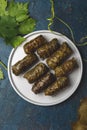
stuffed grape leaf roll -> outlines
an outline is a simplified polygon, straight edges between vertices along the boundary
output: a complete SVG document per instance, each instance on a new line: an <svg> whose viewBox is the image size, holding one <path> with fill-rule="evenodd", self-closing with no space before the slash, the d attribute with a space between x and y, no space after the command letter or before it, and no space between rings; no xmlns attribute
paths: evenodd
<svg viewBox="0 0 87 130"><path fill-rule="evenodd" d="M49 72L47 73L42 77L33 85L32 90L35 94L40 93L41 92L53 82L54 82L56 78L55 77L52 73Z"/></svg>
<svg viewBox="0 0 87 130"><path fill-rule="evenodd" d="M49 43L42 46L37 50L37 52L40 57L40 58L44 59L48 57L60 47L58 40L55 38L53 39L52 39Z"/></svg>
<svg viewBox="0 0 87 130"><path fill-rule="evenodd" d="M30 82L28 83L33 83L46 73L49 69L48 68L45 64L41 63L38 64L33 68L27 72L25 73L24 78L25 78Z"/></svg>
<svg viewBox="0 0 87 130"><path fill-rule="evenodd" d="M46 61L48 65L51 69L55 69L57 66L58 65L59 65L68 57L72 54L72 50L71 49L65 41L60 47L59 50L58 50L51 55L51 57L49 57Z"/></svg>
<svg viewBox="0 0 87 130"><path fill-rule="evenodd" d="M16 76L23 73L24 72L38 61L38 57L35 55L37 54L31 53L29 54L19 61L12 66L12 70L13 72Z"/></svg>
<svg viewBox="0 0 87 130"><path fill-rule="evenodd" d="M64 76L71 72L72 70L76 68L77 64L76 60L77 59L73 58L69 60L68 60L62 64L62 65L55 68L55 75L58 77Z"/></svg>
<svg viewBox="0 0 87 130"><path fill-rule="evenodd" d="M41 35L38 36L30 41L24 45L24 50L26 54L31 53L29 52L34 52L35 51L44 44L47 43L46 39Z"/></svg>
<svg viewBox="0 0 87 130"><path fill-rule="evenodd" d="M66 77L61 77L57 80L45 90L45 95L50 95L48 96L56 94L58 91L65 87L66 87L66 86L68 83L68 78Z"/></svg>

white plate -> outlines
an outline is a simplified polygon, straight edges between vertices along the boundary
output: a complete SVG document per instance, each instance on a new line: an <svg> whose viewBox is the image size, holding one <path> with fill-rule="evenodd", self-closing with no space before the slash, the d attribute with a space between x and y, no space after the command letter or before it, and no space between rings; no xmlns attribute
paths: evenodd
<svg viewBox="0 0 87 130"><path fill-rule="evenodd" d="M9 57L8 64L8 73L9 79L14 89L19 95L20 96L27 101L34 104L38 105L47 106L54 105L60 103L64 101L68 98L74 93L78 86L81 80L83 68L82 61L80 54L78 50L72 41L68 39L68 38L61 34L56 32L52 33L52 32L45 30L41 30L43 31L36 31L25 36L27 38L25 42L23 42L20 46L15 49L12 49L11 53ZM76 59L79 67L69 75L70 83L70 85L61 91L55 96L45 96L44 93L42 93L35 95L31 90L32 85L28 83L26 79L23 78L23 75L17 76L15 76L12 72L11 66L17 62L19 60L23 58L26 54L24 53L23 46L25 43L38 36L39 35L43 35L48 41L54 38L56 38L60 41L60 45L63 41L66 41L72 49L74 53L73 54L70 58L74 56ZM43 60L42 62L44 62Z"/></svg>

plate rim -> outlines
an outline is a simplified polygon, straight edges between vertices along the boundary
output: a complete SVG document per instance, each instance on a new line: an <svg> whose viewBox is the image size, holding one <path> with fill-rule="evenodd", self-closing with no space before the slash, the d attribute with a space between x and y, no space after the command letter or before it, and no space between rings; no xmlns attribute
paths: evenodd
<svg viewBox="0 0 87 130"><path fill-rule="evenodd" d="M20 97L26 101L35 105L44 106L52 106L58 104L59 104L65 101L70 97L73 95L73 94L77 89L81 81L83 72L83 64L81 55L78 49L74 43L73 42L74 41L72 41L66 36L58 32L52 31L52 32L48 30L38 30L40 31L35 31L24 36L24 38L27 38L31 36L32 35L34 35L40 33L53 33L60 36L65 37L63 38L68 39L68 41L72 42L72 43L75 48L78 52L80 57L81 69L81 73L79 81L77 84L77 88L76 86L74 90L73 88L73 91L67 95L67 97L62 99L62 97L60 101L56 101L52 103L42 103L36 102L28 98L27 98L23 95L20 94L22 93L18 91L20 90L17 90L16 86L15 88L13 81L12 83L11 72L10 66L11 60L13 58L11 58L14 53L15 52L17 48L13 48L10 53L8 60L8 74L9 80L11 84L11 85L15 91Z"/></svg>

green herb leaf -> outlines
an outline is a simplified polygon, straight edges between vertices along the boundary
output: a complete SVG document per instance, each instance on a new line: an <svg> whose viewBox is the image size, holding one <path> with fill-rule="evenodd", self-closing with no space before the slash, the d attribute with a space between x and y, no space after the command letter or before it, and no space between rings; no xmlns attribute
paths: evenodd
<svg viewBox="0 0 87 130"><path fill-rule="evenodd" d="M14 48L18 46L24 41L25 41L25 38L20 36L17 36L13 38L11 42L11 43Z"/></svg>
<svg viewBox="0 0 87 130"><path fill-rule="evenodd" d="M7 11L5 10L7 6L7 0L0 0L0 16L6 15L7 13Z"/></svg>
<svg viewBox="0 0 87 130"><path fill-rule="evenodd" d="M4 74L1 68L0 69L0 80L4 79Z"/></svg>
<svg viewBox="0 0 87 130"><path fill-rule="evenodd" d="M1 16L0 19L0 36L5 37L3 38L8 38L9 39L17 35L17 26L18 26L16 21L15 18L14 18L10 16Z"/></svg>
<svg viewBox="0 0 87 130"><path fill-rule="evenodd" d="M16 21L21 22L28 18L29 17L28 12L28 3L24 3L14 2L14 0L10 1L12 2L9 2L8 9L7 7L9 15L13 17L16 17Z"/></svg>
<svg viewBox="0 0 87 130"><path fill-rule="evenodd" d="M28 2L26 3L15 2L15 0L7 1L9 0L0 0L0 37L4 38L6 42L7 43L13 46L14 47L16 47L21 44L24 40L23 36L22 38L21 35L29 33L34 30L35 25L36 23L34 19L30 18L28 10ZM23 28L22 26L23 24ZM25 24L27 25L24 25Z"/></svg>
<svg viewBox="0 0 87 130"><path fill-rule="evenodd" d="M30 18L29 19L20 24L19 29L19 33L24 34L26 34L32 32L34 30L36 23L36 21L34 19Z"/></svg>

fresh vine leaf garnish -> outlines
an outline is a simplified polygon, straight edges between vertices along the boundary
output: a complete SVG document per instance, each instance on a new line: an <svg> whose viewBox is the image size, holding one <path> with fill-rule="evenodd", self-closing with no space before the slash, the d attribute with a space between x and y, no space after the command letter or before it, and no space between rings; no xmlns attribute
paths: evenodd
<svg viewBox="0 0 87 130"><path fill-rule="evenodd" d="M6 0L0 0L0 37L4 38L5 42L13 46L13 47L17 47L19 45L25 40L23 36L23 35L31 32L35 29L36 21L32 18L30 16L28 10L28 4L29 6L28 2L24 3L16 2L13 0L10 1Z"/></svg>
<svg viewBox="0 0 87 130"><path fill-rule="evenodd" d="M21 22L28 18L29 17L28 10L28 3L24 3L14 2L14 0L10 1L12 2L9 2L8 8L7 8L9 15L16 18L16 21Z"/></svg>
<svg viewBox="0 0 87 130"><path fill-rule="evenodd" d="M36 21L34 19L30 18L26 20L20 24L19 28L19 32L22 34L26 34L26 31L28 33L32 32L34 27L35 27Z"/></svg>
<svg viewBox="0 0 87 130"><path fill-rule="evenodd" d="M25 38L20 36L17 36L13 38L11 42L13 47L14 47L14 48L18 46L24 41L25 41Z"/></svg>
<svg viewBox="0 0 87 130"><path fill-rule="evenodd" d="M0 16L7 15L6 6L7 8L7 0L0 0Z"/></svg>
<svg viewBox="0 0 87 130"><path fill-rule="evenodd" d="M4 74L1 68L0 69L0 80L4 79Z"/></svg>
<svg viewBox="0 0 87 130"><path fill-rule="evenodd" d="M15 19L15 18L8 15L6 16L1 16L0 19L0 36L6 39L6 38L10 38L8 39L12 38L17 35L17 28L18 24Z"/></svg>

